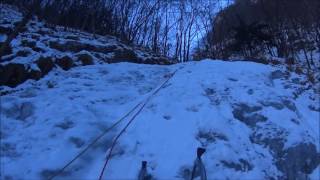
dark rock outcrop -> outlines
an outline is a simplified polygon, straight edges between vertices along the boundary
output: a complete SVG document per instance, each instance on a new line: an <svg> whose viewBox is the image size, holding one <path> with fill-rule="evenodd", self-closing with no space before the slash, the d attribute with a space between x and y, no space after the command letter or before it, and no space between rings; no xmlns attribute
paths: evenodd
<svg viewBox="0 0 320 180"><path fill-rule="evenodd" d="M0 34L7 34L7 35L12 33L13 29L12 31L12 28L3 26L0 26Z"/></svg>
<svg viewBox="0 0 320 180"><path fill-rule="evenodd" d="M228 138L223 134L216 132L212 131L208 131L203 130L199 131L196 137L196 139L200 142L203 147L207 147L206 146L219 140L224 141L228 141Z"/></svg>
<svg viewBox="0 0 320 180"><path fill-rule="evenodd" d="M285 130L272 124L268 124L262 127L260 126L255 127L254 131L250 136L250 140L252 143L261 145L265 147L269 148L274 157L282 157L283 155L283 150L288 134Z"/></svg>
<svg viewBox="0 0 320 180"><path fill-rule="evenodd" d="M237 171L241 171L243 172L250 171L254 168L253 167L248 161L243 159L239 159L239 162L230 162L222 160L221 162L225 167L233 169Z"/></svg>
<svg viewBox="0 0 320 180"><path fill-rule="evenodd" d="M285 107L283 103L275 101L265 101L261 102L262 105L268 107L272 107L278 110L281 110L285 108L283 107Z"/></svg>
<svg viewBox="0 0 320 180"><path fill-rule="evenodd" d="M288 132L281 128L271 124L266 125L268 126L262 127L259 126L255 128L255 132L250 136L251 143L259 144L265 147L269 148L274 158L276 167L284 174L280 179L286 179L291 180L300 179L301 176L306 177L306 175L311 174L314 170L320 163L320 154L317 150L315 144L302 142L294 146L288 148L284 147L287 140Z"/></svg>
<svg viewBox="0 0 320 180"><path fill-rule="evenodd" d="M53 68L55 66L51 57L40 57L36 62L36 63L41 71L42 75L43 76L47 75Z"/></svg>
<svg viewBox="0 0 320 180"><path fill-rule="evenodd" d="M276 71L273 71L270 76L270 79L273 80L278 79L285 78L286 75L287 74L279 70Z"/></svg>
<svg viewBox="0 0 320 180"><path fill-rule="evenodd" d="M155 57L147 58L144 60L142 60L142 63L149 64L154 64L167 65L171 64L168 58L159 56L160 57Z"/></svg>
<svg viewBox="0 0 320 180"><path fill-rule="evenodd" d="M69 51L74 52L78 52L86 48L85 47L82 43L80 43L77 41L68 41L64 43L63 43L59 41L49 41L49 47L55 49L56 49L63 52Z"/></svg>
<svg viewBox="0 0 320 180"><path fill-rule="evenodd" d="M294 180L303 174L305 175L307 174L311 174L318 165L319 165L320 161L320 154L317 150L315 145L310 143L302 143L284 150L282 151L283 156L278 158L277 157L276 165L279 170L283 172L285 179Z"/></svg>
<svg viewBox="0 0 320 180"><path fill-rule="evenodd" d="M253 127L259 122L263 122L267 121L267 119L266 117L256 112L262 110L262 107L258 106L249 106L246 104L240 103L242 104L237 104L234 106L233 115L234 117L244 123L248 126L252 128Z"/></svg>
<svg viewBox="0 0 320 180"><path fill-rule="evenodd" d="M48 58L40 57L36 62L40 70L30 69L24 65L23 64L19 64L13 63L5 65L0 66L0 86L3 85L11 87L15 87L29 79L39 80L39 79L47 74L51 71L54 66L53 62L52 62L51 58Z"/></svg>
<svg viewBox="0 0 320 180"><path fill-rule="evenodd" d="M42 75L41 71L31 69L28 74L28 79L32 79L37 80L41 79Z"/></svg>
<svg viewBox="0 0 320 180"><path fill-rule="evenodd" d="M114 50L118 47L114 45L108 46L98 45L96 44L94 45L78 41L72 40L70 40L68 41L63 42L59 41L49 41L49 44L50 48L56 49L63 52L68 52L66 51L73 52L79 52L83 50L96 52L107 53L114 51Z"/></svg>
<svg viewBox="0 0 320 180"><path fill-rule="evenodd" d="M93 58L91 54L90 53L86 53L82 52L84 53L80 53L76 55L76 56L83 66L87 65L91 65L94 64Z"/></svg>
<svg viewBox="0 0 320 180"><path fill-rule="evenodd" d="M10 44L7 46L3 46L4 43L0 43L0 47L4 49L2 49L2 54L0 54L0 62L3 61L3 56L4 56L12 54L12 48Z"/></svg>
<svg viewBox="0 0 320 180"><path fill-rule="evenodd" d="M295 103L288 99L283 99L282 101L285 107L294 112L297 112L297 109Z"/></svg>
<svg viewBox="0 0 320 180"><path fill-rule="evenodd" d="M58 58L57 57L56 62L60 68L61 67L63 70L68 70L74 66L74 63L72 59L68 56L63 56L62 58Z"/></svg>
<svg viewBox="0 0 320 180"><path fill-rule="evenodd" d="M23 64L17 64L11 63L13 64L9 64L2 66L0 66L0 85L3 85L11 87L15 87L20 84L27 80L28 76L28 72Z"/></svg>
<svg viewBox="0 0 320 180"><path fill-rule="evenodd" d="M36 47L36 41L34 40L23 39L22 41L21 39L21 45L25 47L29 47L33 49L34 48Z"/></svg>
<svg viewBox="0 0 320 180"><path fill-rule="evenodd" d="M119 50L115 50L113 58L113 60L117 61L121 61L136 62L138 61L138 58L136 54L133 50L129 49L117 49Z"/></svg>
<svg viewBox="0 0 320 180"><path fill-rule="evenodd" d="M16 56L25 57L26 57L32 53L30 51L26 49L21 49L23 50L19 50L16 54Z"/></svg>

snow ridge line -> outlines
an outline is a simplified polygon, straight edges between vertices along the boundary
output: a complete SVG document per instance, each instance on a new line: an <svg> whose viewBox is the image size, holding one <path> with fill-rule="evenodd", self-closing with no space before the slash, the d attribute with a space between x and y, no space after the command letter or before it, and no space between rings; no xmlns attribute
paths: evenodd
<svg viewBox="0 0 320 180"><path fill-rule="evenodd" d="M110 161L112 154L112 152L117 142L120 137L126 130L129 126L135 119L140 113L153 96L157 94L167 83L176 73L179 69L176 69L158 88L144 101L142 105L129 121L126 125L120 132L113 141L112 145L111 146L108 154L106 157L106 159L100 174L99 176L99 180L102 180L105 170L109 161ZM140 107L140 104L139 105Z"/></svg>

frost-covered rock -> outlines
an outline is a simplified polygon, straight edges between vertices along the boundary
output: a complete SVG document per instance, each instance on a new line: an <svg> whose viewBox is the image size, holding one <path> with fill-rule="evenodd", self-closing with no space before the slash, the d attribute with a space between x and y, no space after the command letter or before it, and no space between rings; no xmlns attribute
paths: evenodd
<svg viewBox="0 0 320 180"><path fill-rule="evenodd" d="M81 65L85 66L86 65L93 65L94 63L94 58L91 53L90 53L86 51L81 51L80 53L76 54L76 56L81 63Z"/></svg>
<svg viewBox="0 0 320 180"><path fill-rule="evenodd" d="M249 126L252 127L253 127L259 122L263 122L267 121L267 118L264 116L256 112L262 110L262 107L258 106L248 106L247 104L243 103L240 104L236 104L233 111L233 116L237 119Z"/></svg>
<svg viewBox="0 0 320 180"><path fill-rule="evenodd" d="M281 157L277 158L276 163L277 166L279 170L283 172L284 176L282 177L289 179L295 179L298 177L307 179L306 175L310 174L319 166L320 160L320 153L317 149L316 145L311 143L306 143L302 142L302 143L296 145L288 148L289 149L284 149L282 153L284 155Z"/></svg>
<svg viewBox="0 0 320 180"><path fill-rule="evenodd" d="M64 56L62 57L55 58L57 59L55 61L58 66L64 70L68 70L72 68L74 65L75 67L73 59L71 57L67 56Z"/></svg>
<svg viewBox="0 0 320 180"><path fill-rule="evenodd" d="M29 68L36 63L41 70L41 77L43 77L49 73L54 67L60 67L65 70L68 70L76 66L91 65L98 63L109 63L128 62L148 64L172 64L168 58L157 55L144 49L127 45L114 37L110 36L101 36L79 31L68 31L61 27L52 25L49 26L44 22L39 21L37 17L33 17L13 41L7 49L4 56L0 60L0 65L3 66L9 64L23 64L29 72ZM0 33L0 43L4 42L11 34L16 26L23 18L22 14L15 7L4 4L0 4L1 8ZM0 84L13 87L23 83L25 80L30 79L39 80L38 71L33 71L31 76L26 76L27 78L17 82L8 84ZM39 65L38 59L44 57L51 60Z"/></svg>
<svg viewBox="0 0 320 180"><path fill-rule="evenodd" d="M119 61L127 61L132 62L137 61L137 57L138 58L136 54L133 50L129 49L119 49L114 52L114 55L112 59L116 62Z"/></svg>
<svg viewBox="0 0 320 180"><path fill-rule="evenodd" d="M54 67L55 66L51 57L42 57L42 56L37 60L35 62L40 70L41 70L42 76L43 76L49 73Z"/></svg>
<svg viewBox="0 0 320 180"><path fill-rule="evenodd" d="M26 68L23 64L19 64L14 63L10 64L4 65L2 67L0 64L0 86L6 85L4 86L14 87L24 82L28 79L28 72Z"/></svg>

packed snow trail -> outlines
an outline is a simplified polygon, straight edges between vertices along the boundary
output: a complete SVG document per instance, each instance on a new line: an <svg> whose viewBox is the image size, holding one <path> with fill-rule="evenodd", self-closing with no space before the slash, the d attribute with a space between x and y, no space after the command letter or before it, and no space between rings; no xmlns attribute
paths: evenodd
<svg viewBox="0 0 320 180"><path fill-rule="evenodd" d="M40 81L29 81L15 88L1 87L1 92L7 92L1 98L1 179L47 179L54 174L100 134L139 102L147 97L160 83L166 79L166 75L185 65L149 102L143 111L120 138L114 149L105 174L104 179L136 179L141 165L141 161L148 161L147 171L156 179L186 179L190 177L197 147L205 147L206 151L202 158L209 179L281 179L284 175L299 176L306 172L311 179L318 179L319 158L319 95L306 85L306 81L303 76L288 72L282 68L248 62L230 62L206 60L199 62L193 62L169 66L147 65L124 63L78 67L68 71L56 70ZM105 155L119 131L125 127L125 123L120 123L79 159L55 179L96 179L105 160ZM308 159L310 160L307 171L303 168ZM285 171L286 168L293 171Z"/></svg>

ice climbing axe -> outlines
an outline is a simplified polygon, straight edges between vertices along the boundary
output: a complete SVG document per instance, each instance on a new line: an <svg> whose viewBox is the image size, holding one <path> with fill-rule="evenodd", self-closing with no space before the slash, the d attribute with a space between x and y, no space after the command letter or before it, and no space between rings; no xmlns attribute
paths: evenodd
<svg viewBox="0 0 320 180"><path fill-rule="evenodd" d="M203 148L197 148L197 155L196 159L194 163L193 170L192 168L191 180L193 180L197 177L200 177L201 180L207 180L206 171L203 163L201 157L206 150Z"/></svg>
<svg viewBox="0 0 320 180"><path fill-rule="evenodd" d="M142 161L141 168L138 175L138 180L148 180L152 179L150 174L148 174L147 169L147 161Z"/></svg>

